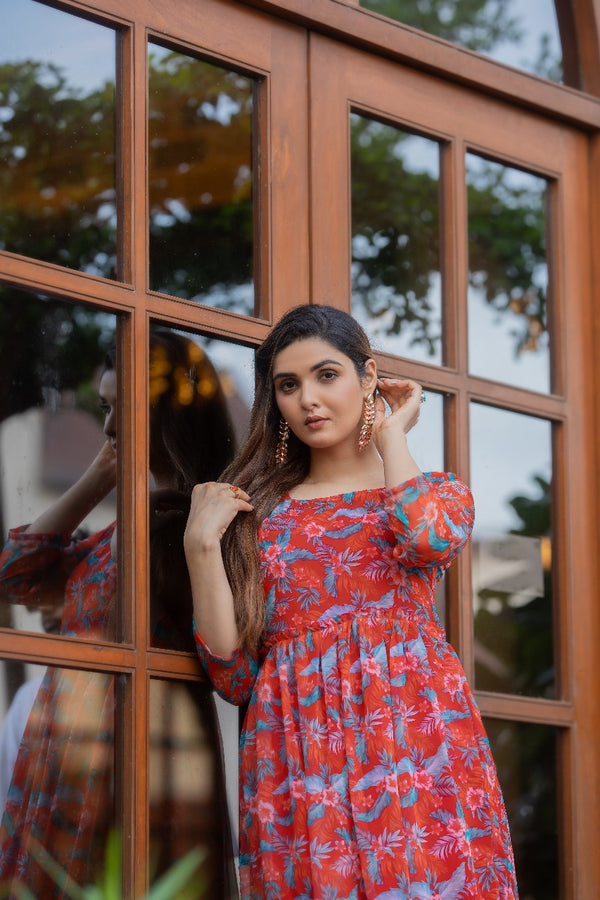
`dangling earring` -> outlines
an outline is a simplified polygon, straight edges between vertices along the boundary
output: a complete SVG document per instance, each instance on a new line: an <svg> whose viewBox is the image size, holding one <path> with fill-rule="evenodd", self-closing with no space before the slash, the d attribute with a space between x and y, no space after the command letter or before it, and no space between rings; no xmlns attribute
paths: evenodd
<svg viewBox="0 0 600 900"><path fill-rule="evenodd" d="M289 427L285 419L281 418L279 425L278 441L276 450L275 459L277 465L280 465L286 462L287 458L288 447L287 444L289 436Z"/></svg>
<svg viewBox="0 0 600 900"><path fill-rule="evenodd" d="M375 404L373 394L370 394L364 401L363 420L359 435L358 444L359 452L363 452L370 442L375 415Z"/></svg>

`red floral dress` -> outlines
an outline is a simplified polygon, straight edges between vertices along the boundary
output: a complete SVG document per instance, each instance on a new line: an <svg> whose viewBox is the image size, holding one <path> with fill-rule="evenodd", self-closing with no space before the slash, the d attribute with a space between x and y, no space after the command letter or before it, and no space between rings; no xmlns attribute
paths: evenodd
<svg viewBox="0 0 600 900"><path fill-rule="evenodd" d="M55 667L46 671L29 716L17 758L0 827L0 882L25 884L33 897L47 900L69 896L37 862L40 845L48 851L64 872L80 884L90 882L102 867L108 831L113 822L114 714L115 700L112 676L97 672L87 672ZM38 604L48 592L65 597L60 633L73 637L102 638L112 637L117 577L111 549L114 524L80 541L67 534L28 534L23 527L12 530L0 558L0 599Z"/></svg>
<svg viewBox="0 0 600 900"><path fill-rule="evenodd" d="M474 514L469 489L453 475L433 473L415 478L393 489L366 490L322 499L281 501L261 526L260 544L269 626L260 661L238 650L228 659L215 657L197 634L197 647L217 691L236 704L250 700L241 740L240 773L240 869L243 900L477 900L515 900L517 893L510 837L502 798L483 725L460 663L437 620L434 605L435 584L470 536Z"/></svg>

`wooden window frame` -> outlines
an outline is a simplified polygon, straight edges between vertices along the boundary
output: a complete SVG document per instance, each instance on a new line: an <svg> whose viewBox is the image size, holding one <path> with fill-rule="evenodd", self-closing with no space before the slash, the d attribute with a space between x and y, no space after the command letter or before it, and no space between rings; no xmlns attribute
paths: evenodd
<svg viewBox="0 0 600 900"><path fill-rule="evenodd" d="M339 226L326 233L323 213L317 212L331 186L319 181L321 145L310 143L308 113L324 101L319 91L333 71L308 74L311 50L321 41L342 58L363 53L375 70L391 63L483 98L518 116L538 117L540 127L565 125L579 139L578 170L572 173L569 188L581 201L565 210L563 232L550 222L559 291L566 257L574 254L583 261L575 305L563 294L556 303L562 313L553 326L565 337L555 361L558 392L544 397L466 375L466 308L460 300L466 286L466 244L459 234L467 203L458 190L464 149L491 151L475 141L451 142L443 155L444 213L455 222L443 251L445 271L449 271L447 366L434 367L413 363L402 369L435 389L446 392L448 465L460 472L469 472L468 405L473 399L550 418L554 423L553 451L557 464L555 494L558 506L584 510L576 521L557 521L555 532L567 547L558 567L556 595L573 597L573 604L562 604L557 628L565 699L550 701L477 694L485 715L568 727L572 731L564 761L575 773L561 792L571 826L565 838L564 891L565 900L593 900L600 878L600 862L595 852L595 836L600 833L600 810L595 802L600 781L600 704L591 665L600 636L600 610L594 600L600 569L597 544L600 480L596 473L600 415L600 367L593 352L600 336L599 298L600 262L590 249L600 234L600 99L600 7L597 0L557 0L561 30L574 41L580 82L588 93L543 81L364 10L353 0L203 0L200 17L197 0L131 0L124 16L122 0L61 0L48 4L118 29L119 179L121 282L110 281L0 251L0 282L107 309L121 317L123 398L121 457L122 473L120 499L123 546L131 547L130 555L121 554L128 643L90 645L66 638L0 631L0 656L45 664L62 663L126 676L121 738L123 822L126 845L126 892L135 896L147 888L147 829L138 827L147 819L148 778L147 753L149 677L198 679L198 664L192 657L149 648L147 640L147 473L136 461L148 459L146 405L136 401L147 394L148 339L151 320L255 346L286 307L309 300L330 300L349 309L349 208L342 196L326 212ZM269 150L263 161L260 202L261 317L245 317L149 291L147 280L146 44L151 38L266 77L266 96L257 118L262 145ZM449 631L469 672L473 670L468 555L451 578ZM344 136L336 132L328 152L341 160L347 152ZM382 370L394 372L398 364L394 356L379 354ZM572 571L571 556L579 553L589 560L579 572ZM560 425L567 420L573 424L576 441ZM577 368L568 363L576 355L582 362ZM574 218L583 209L585 222Z"/></svg>

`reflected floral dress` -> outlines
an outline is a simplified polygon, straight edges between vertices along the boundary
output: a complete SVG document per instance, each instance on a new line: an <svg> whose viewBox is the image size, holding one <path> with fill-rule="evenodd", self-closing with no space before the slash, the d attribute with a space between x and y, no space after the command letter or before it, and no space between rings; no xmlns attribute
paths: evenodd
<svg viewBox="0 0 600 900"><path fill-rule="evenodd" d="M95 870L102 866L108 830L113 821L113 748L115 696L111 675L50 667L46 672L27 721L0 826L0 882L25 884L34 897L46 899L69 896L37 863L40 846L50 853L62 870L80 884L91 882ZM116 567L110 550L114 524L83 540L73 540L69 535L25 533L25 527L13 529L0 557L0 599L38 606L48 595L65 597L60 634L75 637L85 635L87 640L111 636L116 590Z"/></svg>
<svg viewBox="0 0 600 900"><path fill-rule="evenodd" d="M500 786L481 719L460 663L435 615L434 586L470 536L473 520L472 498L467 487L452 474L428 473L390 489L366 490L315 500L283 499L260 526L260 549L268 617L267 634L259 661L240 650L227 659L215 656L196 633L197 649L216 689L232 703L250 702L240 740L240 871L242 900L514 900L518 897L510 837Z"/></svg>

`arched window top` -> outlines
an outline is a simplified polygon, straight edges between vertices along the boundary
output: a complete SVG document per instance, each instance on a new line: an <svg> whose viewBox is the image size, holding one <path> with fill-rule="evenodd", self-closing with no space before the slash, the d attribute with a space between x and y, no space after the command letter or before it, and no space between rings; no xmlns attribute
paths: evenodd
<svg viewBox="0 0 600 900"><path fill-rule="evenodd" d="M576 86L563 65L563 53L555 0L360 0L360 6L483 54L498 61L556 82L565 82Z"/></svg>

